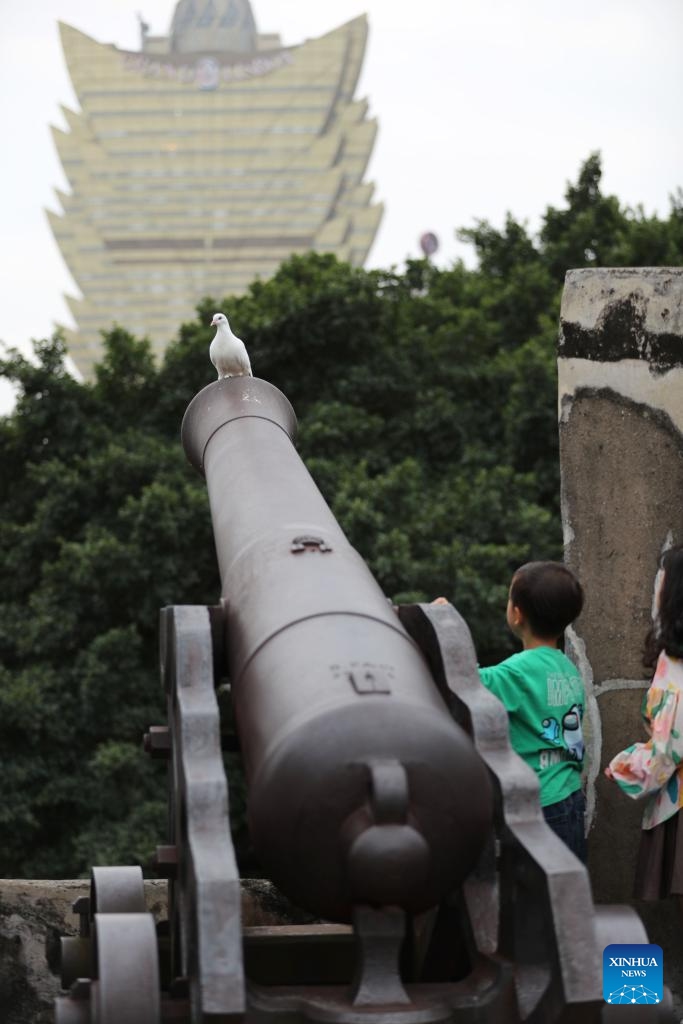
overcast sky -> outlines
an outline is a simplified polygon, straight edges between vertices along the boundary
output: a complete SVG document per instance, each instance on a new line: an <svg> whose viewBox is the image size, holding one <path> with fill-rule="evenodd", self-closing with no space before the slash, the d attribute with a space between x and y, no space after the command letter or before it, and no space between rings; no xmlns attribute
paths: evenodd
<svg viewBox="0 0 683 1024"><path fill-rule="evenodd" d="M420 254L418 238L427 229L441 239L436 261L446 266L459 256L470 259L469 250L455 239L455 229L485 218L501 226L507 209L535 229L547 205L562 205L564 189L592 150L603 152L603 187L628 205L643 204L647 213L669 214L669 195L683 183L683 0L419 0L251 0L259 31L279 31L286 45L316 37L365 12L369 16L370 37L357 97L367 97L380 129L367 176L387 209L368 266L389 266ZM0 137L3 146L0 161L0 340L24 347L30 338L49 336L56 323L72 324L62 293L77 294L48 227L44 208L59 210L54 188L69 189L52 143L48 125L64 127L60 103L78 109L59 45L57 18L96 38L126 49L139 49L138 10L156 35L168 32L175 0L0 0Z"/></svg>

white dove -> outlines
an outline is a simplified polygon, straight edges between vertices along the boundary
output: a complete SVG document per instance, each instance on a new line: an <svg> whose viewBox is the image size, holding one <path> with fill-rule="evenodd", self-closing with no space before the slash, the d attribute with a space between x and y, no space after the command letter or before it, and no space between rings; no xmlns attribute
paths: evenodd
<svg viewBox="0 0 683 1024"><path fill-rule="evenodd" d="M252 376L252 371L246 348L242 340L233 334L226 316L222 313L216 313L211 322L211 326L217 326L217 331L211 343L209 351L210 359L217 371L219 379L235 376Z"/></svg>

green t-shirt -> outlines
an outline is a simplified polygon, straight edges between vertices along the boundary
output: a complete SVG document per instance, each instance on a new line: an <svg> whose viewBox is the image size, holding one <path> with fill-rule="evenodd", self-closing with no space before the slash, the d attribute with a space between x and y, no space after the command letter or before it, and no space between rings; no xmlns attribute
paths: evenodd
<svg viewBox="0 0 683 1024"><path fill-rule="evenodd" d="M582 722L585 699L583 683L575 665L560 651L547 645L516 653L496 666L478 669L484 685L502 701L509 715L510 739L512 747L538 775L540 782L540 802L543 807L561 801L580 788L584 754Z"/></svg>

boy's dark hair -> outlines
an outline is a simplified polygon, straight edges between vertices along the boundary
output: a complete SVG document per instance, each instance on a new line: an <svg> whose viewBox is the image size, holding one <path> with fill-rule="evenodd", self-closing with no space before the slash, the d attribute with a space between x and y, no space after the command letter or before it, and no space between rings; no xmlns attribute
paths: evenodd
<svg viewBox="0 0 683 1024"><path fill-rule="evenodd" d="M543 639L555 639L561 636L568 625L577 618L583 607L583 589L573 573L562 563L550 561L527 562L513 574L510 590L511 603L520 609L534 636Z"/></svg>
<svg viewBox="0 0 683 1024"><path fill-rule="evenodd" d="M656 621L646 637L643 662L646 667L654 667L660 652L664 649L670 657L683 658L683 545L677 545L664 553L660 561L660 566L664 571L664 577L659 596L659 606Z"/></svg>

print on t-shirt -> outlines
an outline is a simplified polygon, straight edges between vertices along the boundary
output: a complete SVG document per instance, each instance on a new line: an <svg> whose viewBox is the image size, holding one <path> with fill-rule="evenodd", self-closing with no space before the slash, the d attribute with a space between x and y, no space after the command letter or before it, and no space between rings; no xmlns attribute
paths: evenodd
<svg viewBox="0 0 683 1024"><path fill-rule="evenodd" d="M539 733L539 737L555 745L558 749L541 751L539 757L541 769L565 760L571 760L582 761L584 755L585 747L582 730L582 724L583 706L575 703L562 717L561 722L554 717L543 718L542 727Z"/></svg>

